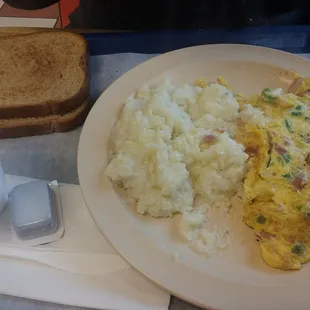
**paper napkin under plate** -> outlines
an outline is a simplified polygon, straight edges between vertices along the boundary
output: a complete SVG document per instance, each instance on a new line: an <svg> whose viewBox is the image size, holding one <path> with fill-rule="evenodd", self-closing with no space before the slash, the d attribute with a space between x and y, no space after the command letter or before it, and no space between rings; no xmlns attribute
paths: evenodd
<svg viewBox="0 0 310 310"><path fill-rule="evenodd" d="M10 213L8 207L0 216L0 293L55 303L101 309L129 310L156 309L168 309L170 295L163 291L133 269L106 241L95 225L84 203L80 188L76 185L61 184L60 191L65 229L65 235L62 239L47 245L36 247L24 247L13 243L10 219ZM9 190L20 184L32 181L32 179L10 175L6 175L6 180Z"/></svg>

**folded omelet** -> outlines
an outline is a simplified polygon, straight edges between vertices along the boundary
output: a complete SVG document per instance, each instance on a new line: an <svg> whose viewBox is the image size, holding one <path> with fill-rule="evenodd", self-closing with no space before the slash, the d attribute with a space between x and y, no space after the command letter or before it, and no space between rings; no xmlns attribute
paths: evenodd
<svg viewBox="0 0 310 310"><path fill-rule="evenodd" d="M246 147L246 151L250 155L249 166L244 183L244 210L243 219L246 224L253 228L260 241L261 254L266 263L272 267L285 270L300 269L302 264L310 260L310 125L310 79L303 79L297 78L291 86L288 93L284 94L281 89L274 90L264 89L261 94L249 99L252 105L263 110L269 122L265 127L261 127L244 123L240 124L237 139Z"/></svg>

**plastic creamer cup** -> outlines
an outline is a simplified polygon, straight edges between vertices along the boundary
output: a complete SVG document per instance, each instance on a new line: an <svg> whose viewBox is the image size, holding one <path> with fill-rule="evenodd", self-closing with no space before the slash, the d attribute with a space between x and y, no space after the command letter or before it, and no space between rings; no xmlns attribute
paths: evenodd
<svg viewBox="0 0 310 310"><path fill-rule="evenodd" d="M4 177L4 174L1 163L0 161L0 213L2 212L7 203L8 199L7 190L5 181Z"/></svg>

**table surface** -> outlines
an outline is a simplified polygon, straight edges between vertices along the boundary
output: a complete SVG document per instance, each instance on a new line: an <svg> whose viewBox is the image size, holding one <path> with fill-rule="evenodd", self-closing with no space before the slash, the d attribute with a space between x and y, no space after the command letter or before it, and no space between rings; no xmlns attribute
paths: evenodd
<svg viewBox="0 0 310 310"><path fill-rule="evenodd" d="M0 155L5 173L20 175L50 180L56 179L60 182L67 183L78 184L78 180L76 163L77 155L77 148L81 129L79 128L65 134L56 134L39 137L32 137L25 139L8 139L0 143ZM0 310L83 310L86 308L64 306L23 299L4 295L0 295ZM199 308L193 306L176 298L172 297L169 310L194 310ZM127 65L123 69L117 70L118 75L129 69ZM151 56L140 56L142 62ZM93 64L93 70L98 70L98 66ZM136 60L132 62L131 66L136 65ZM22 163L16 166L17 161ZM109 74L106 75L109 80ZM308 57L310 55L302 55ZM108 73L107 67L105 70ZM35 145L35 152L33 151Z"/></svg>

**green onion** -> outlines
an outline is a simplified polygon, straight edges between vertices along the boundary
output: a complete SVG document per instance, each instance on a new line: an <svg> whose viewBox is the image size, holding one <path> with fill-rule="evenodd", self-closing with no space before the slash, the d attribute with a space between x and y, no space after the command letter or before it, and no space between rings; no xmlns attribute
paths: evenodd
<svg viewBox="0 0 310 310"><path fill-rule="evenodd" d="M292 253L299 255L305 254L304 253L306 250L306 248L304 244L300 243L299 244L295 244L292 248Z"/></svg>
<svg viewBox="0 0 310 310"><path fill-rule="evenodd" d="M277 160L283 164L281 165L285 165L290 162L291 158L291 157L288 153L284 153L286 154L283 154L279 157L277 157Z"/></svg>
<svg viewBox="0 0 310 310"><path fill-rule="evenodd" d="M310 219L310 206L308 203L305 207L304 205L299 205L295 206L295 209L302 213L303 213L304 217L305 221L306 220Z"/></svg>
<svg viewBox="0 0 310 310"><path fill-rule="evenodd" d="M296 116L301 116L304 114L302 112L298 111L293 111L291 114L291 115Z"/></svg>
<svg viewBox="0 0 310 310"><path fill-rule="evenodd" d="M304 219L307 220L310 218L310 206L308 203L303 209L304 215Z"/></svg>
<svg viewBox="0 0 310 310"><path fill-rule="evenodd" d="M303 134L299 134L299 135L306 143L310 143L310 134L309 133L305 133Z"/></svg>
<svg viewBox="0 0 310 310"><path fill-rule="evenodd" d="M289 174L285 174L281 176L288 180L291 180L292 178L292 174L291 173L287 173Z"/></svg>
<svg viewBox="0 0 310 310"><path fill-rule="evenodd" d="M301 116L303 115L302 111L303 107L302 105L298 105L294 108L296 109L292 111L291 114L291 115L296 116Z"/></svg>
<svg viewBox="0 0 310 310"><path fill-rule="evenodd" d="M264 224L267 220L266 217L262 216L264 215L259 215L256 220L256 222L260 224Z"/></svg>
<svg viewBox="0 0 310 310"><path fill-rule="evenodd" d="M270 103L274 102L274 101L278 96L274 94L274 93L271 89L267 88L266 88L261 92L261 96L263 100Z"/></svg>
<svg viewBox="0 0 310 310"><path fill-rule="evenodd" d="M291 121L289 119L285 119L284 122L285 125L289 132L292 133L293 131L292 126L293 126Z"/></svg>
<svg viewBox="0 0 310 310"><path fill-rule="evenodd" d="M291 158L290 154L286 153L281 155L283 159L286 164L290 162Z"/></svg>

